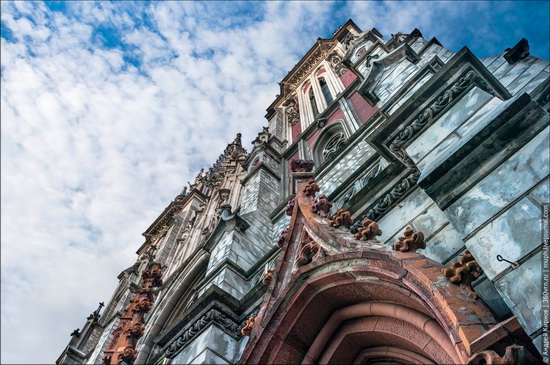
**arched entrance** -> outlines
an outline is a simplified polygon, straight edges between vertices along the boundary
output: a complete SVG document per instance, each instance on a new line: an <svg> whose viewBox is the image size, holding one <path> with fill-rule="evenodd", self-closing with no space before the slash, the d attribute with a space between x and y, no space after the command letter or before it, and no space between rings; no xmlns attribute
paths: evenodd
<svg viewBox="0 0 550 365"><path fill-rule="evenodd" d="M302 173L298 178L296 200L288 209L292 216L287 234L281 240L283 249L270 285L240 363L245 364L427 364L431 363L464 364L475 354L488 349L492 343L480 339L497 324L490 311L482 301L474 299L467 290L450 283L442 273L443 265L416 253L392 251L375 240L357 241L346 230L331 228L327 220L314 213L322 203L311 194L312 186L308 176Z"/></svg>

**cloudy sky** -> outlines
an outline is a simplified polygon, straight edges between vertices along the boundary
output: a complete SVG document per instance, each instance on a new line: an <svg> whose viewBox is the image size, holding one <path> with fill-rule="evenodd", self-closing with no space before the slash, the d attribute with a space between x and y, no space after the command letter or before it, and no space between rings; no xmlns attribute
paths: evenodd
<svg viewBox="0 0 550 365"><path fill-rule="evenodd" d="M384 36L419 28L427 39L436 36L444 46L456 52L465 44L480 58L495 54L515 45L523 36L529 40L533 56L549 58L549 2L326 2L162 2L1 2L1 363L53 363L70 340L69 333L81 326L100 301L108 301L117 283L116 275L134 263L136 250L144 241L141 234L202 167L209 167L238 132L242 132L246 148L265 124L265 111L278 92L278 83L319 37L328 38L337 27L351 18L364 30L376 27Z"/></svg>

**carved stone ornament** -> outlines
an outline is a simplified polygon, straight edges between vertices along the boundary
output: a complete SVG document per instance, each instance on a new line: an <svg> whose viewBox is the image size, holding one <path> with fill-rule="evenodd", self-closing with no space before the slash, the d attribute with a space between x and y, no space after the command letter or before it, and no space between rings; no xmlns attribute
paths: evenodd
<svg viewBox="0 0 550 365"><path fill-rule="evenodd" d="M401 132L397 136L390 144L389 148L399 159L403 161L407 160L407 154L402 148L411 138L428 124L444 109L454 100L468 89L474 83L492 95L497 96L496 92L491 88L479 74L472 70L470 70L454 84L441 95L436 100L432 105L425 110L415 119Z"/></svg>
<svg viewBox="0 0 550 365"><path fill-rule="evenodd" d="M477 295L472 288L471 283L482 275L483 272L475 259L472 255L469 250L466 250L460 260L460 262L453 262L450 268L443 269L444 276L448 278L451 283L466 288L470 292L470 296L476 299Z"/></svg>
<svg viewBox="0 0 550 365"><path fill-rule="evenodd" d="M295 263L297 268L305 265L315 261L320 257L324 256L324 253L320 245L316 242L305 232L300 243L300 248Z"/></svg>
<svg viewBox="0 0 550 365"><path fill-rule="evenodd" d="M137 322L139 323L135 323L129 328L125 331L127 336L135 339L138 339L142 337L144 333L144 329L141 323Z"/></svg>
<svg viewBox="0 0 550 365"><path fill-rule="evenodd" d="M320 191L320 188L316 182L316 181L312 179L313 180L309 180L306 186L304 187L303 194L308 197L315 198L315 194Z"/></svg>
<svg viewBox="0 0 550 365"><path fill-rule="evenodd" d="M288 234L288 228L285 228L280 234L278 238L277 245L279 248L283 247L285 241Z"/></svg>
<svg viewBox="0 0 550 365"><path fill-rule="evenodd" d="M348 69L344 64L341 57L336 52L332 52L329 56L328 60L332 68L337 75L340 76L344 75L347 71Z"/></svg>
<svg viewBox="0 0 550 365"><path fill-rule="evenodd" d="M293 126L297 124L300 118L299 113L299 108L298 104L294 99L290 98L282 105L286 107L285 110L286 117L289 124Z"/></svg>
<svg viewBox="0 0 550 365"><path fill-rule="evenodd" d="M361 226L357 231L354 236L357 240L366 241L374 240L376 236L381 236L382 232L379 228L378 223L369 219L370 218L364 218L362 222Z"/></svg>
<svg viewBox="0 0 550 365"><path fill-rule="evenodd" d="M415 232L409 227L407 227L404 233L404 237L398 237L398 241L392 245L393 250L403 252L416 252L417 249L423 249L427 247L424 241L424 234L421 232Z"/></svg>
<svg viewBox="0 0 550 365"><path fill-rule="evenodd" d="M291 160L290 167L291 171L294 172L311 172L314 166L314 162L313 160L309 160L293 159L295 160Z"/></svg>
<svg viewBox="0 0 550 365"><path fill-rule="evenodd" d="M206 326L213 321L225 328L234 336L241 336L239 329L240 326L217 309L211 309L194 322L190 324L184 332L176 338L165 351L165 357L170 358L176 354L180 349L193 340L198 333Z"/></svg>
<svg viewBox="0 0 550 365"><path fill-rule="evenodd" d="M349 228L352 224L351 213L348 211L343 210L345 209L338 209L338 210L335 215L330 218L330 225L335 228L338 228L342 226Z"/></svg>
<svg viewBox="0 0 550 365"><path fill-rule="evenodd" d="M322 218L326 218L333 204L331 203L326 195L322 194L315 201L312 205L311 208L312 212L322 217Z"/></svg>
<svg viewBox="0 0 550 365"><path fill-rule="evenodd" d="M127 364L132 364L136 358L137 356L137 351L130 345L129 345L124 348L119 358Z"/></svg>
<svg viewBox="0 0 550 365"><path fill-rule="evenodd" d="M529 355L526 351L523 346L515 345L507 346L503 357L499 356L495 351L491 350L482 351L475 354L468 359L467 365L480 365L484 364L491 365L511 365L530 364L535 363L534 359L530 359Z"/></svg>
<svg viewBox="0 0 550 365"><path fill-rule="evenodd" d="M273 277L274 269L269 269L264 275L262 279L262 283L266 285L269 285L271 282Z"/></svg>
<svg viewBox="0 0 550 365"><path fill-rule="evenodd" d="M252 316L246 321L246 322L245 326L241 329L241 334L244 336L249 336L251 335L254 324L256 317Z"/></svg>
<svg viewBox="0 0 550 365"><path fill-rule="evenodd" d="M401 198L410 190L415 186L420 176L420 171L416 170L414 172L405 178L400 182L388 193L371 209L367 212L366 217L372 220L377 219L390 209L394 203L398 201Z"/></svg>
<svg viewBox="0 0 550 365"><path fill-rule="evenodd" d="M296 203L296 199L294 196L287 204L286 208L285 209L285 213L286 215L291 216L295 205Z"/></svg>

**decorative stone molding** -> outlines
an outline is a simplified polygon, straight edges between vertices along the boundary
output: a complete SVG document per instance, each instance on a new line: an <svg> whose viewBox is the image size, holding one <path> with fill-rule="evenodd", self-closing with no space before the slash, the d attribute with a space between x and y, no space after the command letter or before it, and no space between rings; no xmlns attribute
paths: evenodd
<svg viewBox="0 0 550 365"><path fill-rule="evenodd" d="M338 76L342 76L346 73L348 69L343 62L341 57L340 56L337 52L333 52L329 55L328 60L331 67Z"/></svg>
<svg viewBox="0 0 550 365"><path fill-rule="evenodd" d="M419 114L420 115L406 126L389 145L389 148L400 160L408 162L408 157L403 148L413 137L427 125L431 123L433 119L453 101L457 99L463 94L470 89L471 84L475 84L492 95L498 97L498 95L475 70L470 70L461 77L443 93L439 96L431 106ZM405 164L410 164L410 162Z"/></svg>
<svg viewBox="0 0 550 365"><path fill-rule="evenodd" d="M516 365L534 363L526 351L523 346L515 345L507 346L503 357L499 356L495 351L491 350L482 351L475 354L468 359L467 365L480 365L484 364L491 365Z"/></svg>
<svg viewBox="0 0 550 365"><path fill-rule="evenodd" d="M404 237L398 237L398 241L392 245L393 250L403 252L416 252L417 249L423 249L427 247L424 241L424 234L421 232L415 232L409 227L407 227L404 233Z"/></svg>
<svg viewBox="0 0 550 365"><path fill-rule="evenodd" d="M394 203L395 203L401 198L410 190L415 187L418 180L421 174L419 170L414 170L414 172L406 177L393 188L372 208L367 212L366 217L373 220L380 217L391 208Z"/></svg>
<svg viewBox="0 0 550 365"><path fill-rule="evenodd" d="M285 228L280 234L278 238L277 245L277 246L281 248L283 246L288 234L288 228Z"/></svg>
<svg viewBox="0 0 550 365"><path fill-rule="evenodd" d="M315 201L312 205L311 208L312 212L322 217L322 218L326 218L333 204L330 201L326 195L322 194Z"/></svg>
<svg viewBox="0 0 550 365"><path fill-rule="evenodd" d="M290 164L291 172L311 172L313 169L314 165L314 161L313 160L309 160L293 159L295 160L291 160Z"/></svg>
<svg viewBox="0 0 550 365"><path fill-rule="evenodd" d="M167 358L171 358L182 348L188 343L192 341L195 336L205 327L212 322L216 322L229 331L233 336L240 337L239 325L218 310L213 308L208 311L190 325L188 327L182 334L177 337L177 339L168 346L165 351L165 355Z"/></svg>
<svg viewBox="0 0 550 365"><path fill-rule="evenodd" d="M290 125L293 126L297 124L300 118L299 111L299 106L297 102L292 98L290 98L282 105L286 107L285 110L286 118Z"/></svg>
<svg viewBox="0 0 550 365"><path fill-rule="evenodd" d="M315 194L320 191L320 187L318 185L315 180L311 179L313 180L309 180L307 184L304 188L303 190L303 194L308 197L315 198Z"/></svg>
<svg viewBox="0 0 550 365"><path fill-rule="evenodd" d="M349 228L352 224L351 214L350 212L343 209L338 209L338 210L332 218L331 217L329 223L333 228L338 228L342 226Z"/></svg>
<svg viewBox="0 0 550 365"><path fill-rule="evenodd" d="M328 41L319 39L313 51L307 57L298 67L295 71L289 74L289 78L284 84L291 89L295 89L303 79L305 79L321 61L325 59L331 50L334 46L336 42L335 40Z"/></svg>
<svg viewBox="0 0 550 365"><path fill-rule="evenodd" d="M379 228L378 223L368 218L364 218L361 225L362 226L357 229L357 233L353 234L355 238L362 241L367 241L374 240L376 236L381 236L382 232Z"/></svg>
<svg viewBox="0 0 550 365"><path fill-rule="evenodd" d="M255 316L251 316L246 322L245 327L244 326L241 330L241 334L244 336L248 336L247 337L251 335L256 317Z"/></svg>
<svg viewBox="0 0 550 365"><path fill-rule="evenodd" d="M285 214L289 216L291 216L295 205L296 203L296 197L293 197L287 204L286 208L285 209Z"/></svg>
<svg viewBox="0 0 550 365"><path fill-rule="evenodd" d="M476 299L478 295L473 290L471 283L482 275L483 271L468 249L466 250L460 260L460 262L453 262L450 268L443 269L444 276L448 278L451 283L455 284L467 289L470 293L470 296Z"/></svg>

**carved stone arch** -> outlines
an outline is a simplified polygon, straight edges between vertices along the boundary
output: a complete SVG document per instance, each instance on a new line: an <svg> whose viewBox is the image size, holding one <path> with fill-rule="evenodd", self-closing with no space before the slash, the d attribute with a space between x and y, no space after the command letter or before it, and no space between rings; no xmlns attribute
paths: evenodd
<svg viewBox="0 0 550 365"><path fill-rule="evenodd" d="M392 251L377 240L357 241L344 228L332 229L326 220L312 212L313 196L307 196L304 192L312 176L294 174L298 184L291 220L270 285L240 361L241 364L276 363L311 364L339 363L372 364L382 361L393 363L423 363L467 364L472 355L488 349L494 342L482 336L495 328L496 321L489 309L482 301L473 299L462 287L449 284L442 272L443 266L417 253ZM295 271L291 263L299 252L300 234L306 227L325 255L305 264Z"/></svg>
<svg viewBox="0 0 550 365"><path fill-rule="evenodd" d="M346 129L344 120L340 119L334 121L329 125L324 128L324 129L312 145L312 152L315 163L316 166L320 166L325 160L329 159L335 155L343 144L344 141L349 137L349 133Z"/></svg>

